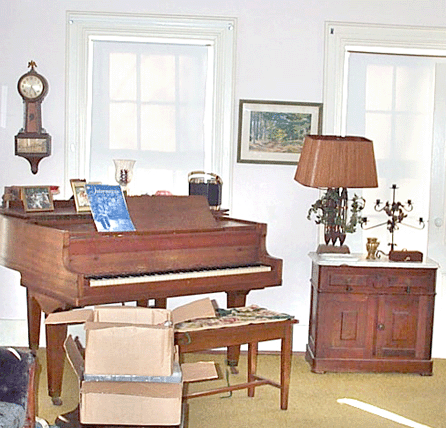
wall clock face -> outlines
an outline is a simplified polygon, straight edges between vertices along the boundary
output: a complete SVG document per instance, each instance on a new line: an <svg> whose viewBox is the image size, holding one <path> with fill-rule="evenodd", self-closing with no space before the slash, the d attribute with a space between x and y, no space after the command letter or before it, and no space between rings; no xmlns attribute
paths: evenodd
<svg viewBox="0 0 446 428"><path fill-rule="evenodd" d="M36 99L40 97L43 93L45 88L45 85L42 79L36 75L30 74L23 76L20 80L18 84L18 89L21 96L28 99Z"/></svg>

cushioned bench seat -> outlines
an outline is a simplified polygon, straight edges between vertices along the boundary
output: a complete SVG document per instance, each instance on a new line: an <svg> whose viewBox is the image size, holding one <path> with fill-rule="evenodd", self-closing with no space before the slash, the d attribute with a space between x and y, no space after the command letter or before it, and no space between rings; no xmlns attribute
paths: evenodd
<svg viewBox="0 0 446 428"><path fill-rule="evenodd" d="M299 322L289 315L276 312L253 305L248 307L225 309L218 309L218 315L214 318L196 319L175 325L175 342L179 348L180 354L207 350L215 348L248 344L248 370L246 383L184 395L185 399L241 389L248 389L248 397L254 397L255 388L262 385L269 385L279 388L281 392L280 404L281 410L286 410L288 405L289 386L291 369L292 339L292 332L293 324ZM280 383L262 377L256 374L257 364L258 342L281 339L281 352Z"/></svg>

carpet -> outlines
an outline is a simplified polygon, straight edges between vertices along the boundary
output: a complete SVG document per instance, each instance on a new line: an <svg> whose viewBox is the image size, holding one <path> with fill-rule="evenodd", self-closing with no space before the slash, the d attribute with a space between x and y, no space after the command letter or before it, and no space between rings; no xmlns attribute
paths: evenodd
<svg viewBox="0 0 446 428"><path fill-rule="evenodd" d="M254 398L248 398L246 390L236 391L231 394L215 395L188 400L188 428L272 428L370 428L400 428L406 426L422 428L446 428L446 359L434 359L434 376L423 376L412 374L334 373L318 374L312 373L302 354L293 355L289 407L286 411L280 410L280 391L270 386L258 387ZM38 416L53 424L58 416L75 410L78 404L78 389L76 377L68 363L65 368L62 396L63 406L59 407L53 406L47 394L44 352L40 350L38 356L42 367L39 385ZM225 369L223 353L185 354L186 362L205 360L215 360L222 369L222 379L189 385L189 390L194 391L226 385L227 381L232 384L245 381L246 357L243 353L239 365L239 374L231 374ZM337 400L345 398L359 400L413 421L413 425L405 425L345 404L340 404ZM266 377L279 380L280 357L275 354L259 354L258 373Z"/></svg>

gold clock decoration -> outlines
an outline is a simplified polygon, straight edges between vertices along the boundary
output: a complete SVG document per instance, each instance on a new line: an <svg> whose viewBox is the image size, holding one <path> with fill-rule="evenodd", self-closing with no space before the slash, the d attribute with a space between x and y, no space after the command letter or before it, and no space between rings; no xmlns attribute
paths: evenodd
<svg viewBox="0 0 446 428"><path fill-rule="evenodd" d="M38 165L42 158L51 156L51 137L42 127L41 103L48 92L48 82L44 77L35 71L37 65L33 60L28 63L30 70L19 78L17 89L20 95L23 99L24 107L24 126L15 137L15 155L26 158L30 162L32 174L38 173Z"/></svg>

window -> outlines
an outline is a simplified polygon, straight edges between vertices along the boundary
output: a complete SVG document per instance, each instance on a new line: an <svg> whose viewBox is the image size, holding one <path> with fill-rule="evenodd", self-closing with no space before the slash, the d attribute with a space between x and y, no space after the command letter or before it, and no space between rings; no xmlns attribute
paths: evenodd
<svg viewBox="0 0 446 428"><path fill-rule="evenodd" d="M201 169L219 174L225 181L230 182L232 137L232 96L233 50L235 22L231 19L207 19L149 16L89 14L68 12L68 55L67 182L72 178L84 178L88 180L115 183L113 159L136 159L135 172L130 188L131 193L153 193L157 190L170 190L177 194L187 194L187 173L193 170ZM224 198L230 203L230 186L224 186Z"/></svg>

